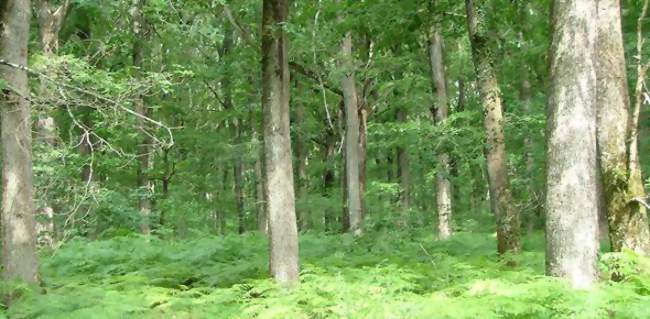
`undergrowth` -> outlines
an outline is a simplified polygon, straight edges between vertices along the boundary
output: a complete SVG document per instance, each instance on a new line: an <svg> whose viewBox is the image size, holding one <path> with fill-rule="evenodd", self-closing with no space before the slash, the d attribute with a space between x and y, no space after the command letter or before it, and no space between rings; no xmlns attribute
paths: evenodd
<svg viewBox="0 0 650 319"><path fill-rule="evenodd" d="M513 269L500 262L495 253L495 237L486 233L459 233L446 241L438 241L424 229L403 233L370 233L359 239L344 235L305 234L301 236L301 269L300 284L292 290L278 287L267 276L267 241L261 234L236 235L223 237L205 236L179 241L130 236L101 241L73 240L55 252L42 257L43 286L38 289L23 288L22 297L0 317L19 318L344 318L649 318L650 310L650 276L646 261L631 254L605 255L601 263L604 280L593 291L573 291L561 282L544 276L543 235L537 234L526 239L523 254L518 257L519 267ZM613 259L625 265L626 279L617 283L606 280L612 271L607 265Z"/></svg>

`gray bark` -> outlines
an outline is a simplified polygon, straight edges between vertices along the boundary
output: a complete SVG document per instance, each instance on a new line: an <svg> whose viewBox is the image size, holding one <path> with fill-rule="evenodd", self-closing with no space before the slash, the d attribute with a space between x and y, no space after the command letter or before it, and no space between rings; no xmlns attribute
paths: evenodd
<svg viewBox="0 0 650 319"><path fill-rule="evenodd" d="M352 47L352 36L351 32L347 32L343 38L341 47L342 59L341 64L344 69L345 74L342 80L342 89L344 97L345 117L345 147L346 197L347 213L349 220L349 231L357 235L361 235L362 231L363 216L360 186L359 155L360 157L359 142L359 132L360 127L358 111L358 100L353 62Z"/></svg>
<svg viewBox="0 0 650 319"><path fill-rule="evenodd" d="M275 280L281 283L295 283L298 278L298 240L295 209L294 181L292 165L292 156L290 134L289 104L290 96L290 79L288 61L288 41L286 32L283 25L287 22L288 12L288 5L287 0L263 0L262 36L262 102L264 113L265 184L266 205L269 222L270 244L270 270Z"/></svg>
<svg viewBox="0 0 650 319"><path fill-rule="evenodd" d="M3 279L7 281L20 280L35 284L38 280L38 261L36 251L35 210L33 205L32 160L31 152L32 148L30 106L29 96L28 75L24 70L3 66L0 69L0 76L9 86L3 92L1 103L1 135L3 171L2 206L1 214L3 245ZM0 57L9 62L23 66L27 65L30 18L30 0L8 0L1 3L0 21L3 26L0 35Z"/></svg>
<svg viewBox="0 0 650 319"><path fill-rule="evenodd" d="M443 51L443 40L438 28L434 28L429 43L429 53L431 72L432 87L434 95L434 102L435 108L433 116L437 125L443 125L448 116L448 103ZM438 219L438 237L441 239L449 238L453 233L452 226L452 193L451 184L449 179L450 171L450 162L449 155L444 151L439 151L437 155L436 184L436 196Z"/></svg>
<svg viewBox="0 0 650 319"><path fill-rule="evenodd" d="M595 1L579 0L556 0L553 7L552 18L552 43L550 51L550 72L551 84L549 93L547 134L546 237L547 241L546 260L547 271L549 275L565 278L576 288L589 288L597 280L598 226L597 158L596 123L596 91L597 87L595 49L597 30L597 10Z"/></svg>

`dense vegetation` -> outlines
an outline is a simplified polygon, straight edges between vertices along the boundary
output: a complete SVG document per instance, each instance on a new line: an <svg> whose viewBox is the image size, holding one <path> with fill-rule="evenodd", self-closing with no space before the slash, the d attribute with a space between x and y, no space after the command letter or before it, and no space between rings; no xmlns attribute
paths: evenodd
<svg viewBox="0 0 650 319"><path fill-rule="evenodd" d="M649 92L645 83L650 63L648 0L408 0L339 1L235 0L7 0L0 3L0 78L2 117L2 273L0 318L647 318L650 299L650 230L647 217L650 156Z"/></svg>

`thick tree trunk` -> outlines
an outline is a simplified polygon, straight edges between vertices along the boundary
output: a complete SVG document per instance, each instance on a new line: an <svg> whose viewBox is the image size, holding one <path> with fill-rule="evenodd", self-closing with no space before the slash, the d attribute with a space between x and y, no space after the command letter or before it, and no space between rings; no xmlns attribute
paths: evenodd
<svg viewBox="0 0 650 319"><path fill-rule="evenodd" d="M38 263L36 251L35 212L33 204L32 161L31 153L32 147L30 107L28 81L28 75L24 70L3 66L0 69L0 75L5 83L11 84L11 88L3 91L1 106L1 133L3 176L1 221L3 242L3 277L4 281L20 280L35 284L38 280ZM27 66L29 31L31 13L29 0L7 0L0 4L0 20L2 27L0 34L0 57L8 62L24 66Z"/></svg>
<svg viewBox="0 0 650 319"><path fill-rule="evenodd" d="M290 79L288 63L288 41L284 26L287 21L288 13L288 5L287 0L263 0L262 38L262 72L263 76L262 91L262 102L264 114L265 184L266 207L268 212L270 239L270 270L275 280L282 283L295 283L298 278L298 239L295 210L295 200L291 150L289 108L290 92L289 83Z"/></svg>
<svg viewBox="0 0 650 319"><path fill-rule="evenodd" d="M503 111L496 73L494 69L494 54L489 43L487 22L485 16L489 9L485 0L466 0L466 4L469 34L472 50L472 56L476 72L478 84L484 115L484 125L487 137L486 146L486 159L491 209L496 218L497 230L498 251L501 255L506 252L519 252L521 247L519 214L512 205L508 180L504 134L504 122ZM474 7L475 3L480 6L477 11Z"/></svg>
<svg viewBox="0 0 650 319"><path fill-rule="evenodd" d="M632 198L644 198L642 175L630 171L629 164L628 140L630 131L630 105L623 40L619 0L598 0L598 34L596 46L596 63L598 80L597 103L598 124L597 133L600 168L603 180L603 190L609 225L609 235L612 251L621 251L626 248L644 254L650 253L650 236L646 209Z"/></svg>
<svg viewBox="0 0 650 319"><path fill-rule="evenodd" d="M143 234L147 235L151 232L150 217L152 207L151 198L153 191L153 184L148 175L153 165L153 154L151 148L152 140L146 132L148 126L146 121L138 116L137 121L138 130L141 132L141 140L138 146L138 159L137 178L139 191L141 192L138 202L138 206L141 217L140 229ZM145 21L142 10L144 4L143 0L133 0L131 10L133 41L132 54L133 64L137 76L139 76L144 66L144 46L145 42L144 27ZM135 111L142 116L149 117L149 110L143 96L135 98Z"/></svg>
<svg viewBox="0 0 650 319"><path fill-rule="evenodd" d="M349 220L349 231L357 235L361 235L362 231L363 216L361 196L359 162L360 157L359 142L360 125L358 111L358 99L354 72L352 50L352 33L348 31L342 41L341 51L342 55L341 65L344 69L345 74L342 81L342 89L344 97L345 117L345 151L346 201L347 213Z"/></svg>
<svg viewBox="0 0 650 319"><path fill-rule="evenodd" d="M448 102L446 88L446 82L442 42L444 41L437 27L432 33L429 43L429 53L431 72L432 87L434 95L434 99L435 111L432 115L437 125L442 125L446 121L448 114ZM436 188L436 195L438 219L438 237L441 239L448 239L452 234L452 193L451 184L449 179L450 169L449 156L444 150L437 153Z"/></svg>
<svg viewBox="0 0 650 319"><path fill-rule="evenodd" d="M547 244L546 262L548 274L568 279L575 288L588 288L597 280L598 226L597 214L598 208L597 176L596 105L596 92L597 86L595 52L595 45L597 30L597 9L594 1L578 0L556 0L553 7L552 34L552 43L550 53L550 72L551 84L548 103L547 150L546 232Z"/></svg>

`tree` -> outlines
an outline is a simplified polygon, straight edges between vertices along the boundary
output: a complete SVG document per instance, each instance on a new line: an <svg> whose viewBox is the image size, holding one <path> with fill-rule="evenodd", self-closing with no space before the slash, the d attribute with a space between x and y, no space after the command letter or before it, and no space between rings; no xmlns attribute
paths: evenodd
<svg viewBox="0 0 650 319"><path fill-rule="evenodd" d="M70 0L65 0L59 5L54 5L50 0L38 0L37 19L39 29L40 41L43 54L46 58L51 58L58 53L59 45L59 34L71 5ZM48 246L52 246L55 240L54 231L54 209L47 202L42 209L41 215L46 220L41 223L37 223L38 235L41 241L46 243ZM45 143L48 147L52 147L56 146L56 140L57 128L56 123L49 111L45 115L38 119L37 123L38 139ZM49 99L53 97L53 90L52 85L44 76L40 84L40 93L44 98ZM51 72L47 72L46 77L53 78ZM82 142L80 148L88 143Z"/></svg>
<svg viewBox="0 0 650 319"><path fill-rule="evenodd" d="M9 0L2 3L0 20L3 27L0 37L0 58L7 62L20 67L0 66L0 72L3 83L1 137L2 144L3 182L2 197L3 279L9 281L18 279L30 283L36 283L38 279L38 264L36 251L35 214L33 203L32 162L31 149L32 145L29 91L28 84L28 75L24 67L27 63L30 19L31 15L30 0Z"/></svg>
<svg viewBox="0 0 650 319"><path fill-rule="evenodd" d="M149 108L146 104L144 96L139 96L135 101L135 111L140 115L137 119L137 123L138 129L141 133L141 140L138 146L138 159L137 178L139 191L144 193L139 196L138 204L141 220L140 228L142 233L146 235L151 232L150 217L152 207L151 198L151 194L154 186L148 175L153 166L153 153L151 148L152 140L150 135L147 131L148 124L144 117L149 117ZM132 55L133 65L135 69L136 77L140 77L143 71L144 65L144 56L145 52L144 47L146 41L145 34L145 20L143 14L143 10L146 0L133 0L131 10L133 40Z"/></svg>
<svg viewBox="0 0 650 319"><path fill-rule="evenodd" d="M546 262L548 274L568 279L575 288L587 288L597 280L598 226L596 111L596 61L594 44L597 36L597 7L595 1L573 0L556 0L553 5L552 18L552 39L550 53L550 75L551 81L548 103L547 142L546 227L547 251Z"/></svg>
<svg viewBox="0 0 650 319"><path fill-rule="evenodd" d="M598 83L597 90L597 128L598 154L603 184L604 199L609 225L609 235L612 251L627 249L646 254L650 253L650 235L646 208L637 201L644 196L643 182L639 167L630 166L630 154L638 154L637 144L631 142L638 137L631 135L630 101L628 88L621 22L620 4L619 0L598 0L598 13L596 55Z"/></svg>
<svg viewBox="0 0 650 319"><path fill-rule="evenodd" d="M262 32L262 102L264 117L265 191L270 240L270 270L275 280L282 283L294 283L298 278L298 241L295 208L295 200L289 120L290 80L288 58L288 43L286 31L283 25L287 22L288 12L288 0L263 0Z"/></svg>
<svg viewBox="0 0 650 319"><path fill-rule="evenodd" d="M359 236L362 232L363 215L361 195L359 160L360 153L359 144L360 127L358 109L358 100L352 51L352 35L351 31L347 31L344 36L341 43L341 66L344 72L343 78L341 83L343 95L345 123L345 171L346 209L349 220L349 231ZM338 20L342 19L341 15Z"/></svg>
<svg viewBox="0 0 650 319"><path fill-rule="evenodd" d="M432 90L434 94L434 110L432 115L436 124L440 126L446 121L448 114L448 102L446 88L446 81L443 54L442 37L439 26L432 30L428 45L431 73ZM438 162L436 172L436 196L438 219L438 234L439 238L444 239L450 237L453 231L451 226L452 214L452 201L451 184L449 180L450 168L450 161L448 153L443 150L437 154Z"/></svg>
<svg viewBox="0 0 650 319"><path fill-rule="evenodd" d="M519 252L521 247L519 229L519 214L513 207L508 178L505 147L503 107L501 101L500 92L494 66L494 53L490 42L488 25L486 16L491 8L488 8L488 0L466 0L466 6L469 38L471 43L472 58L474 64L484 117L483 122L487 138L485 151L486 155L488 179L491 209L496 218L497 230L498 252L501 254L507 252ZM475 4L481 6L476 9Z"/></svg>

